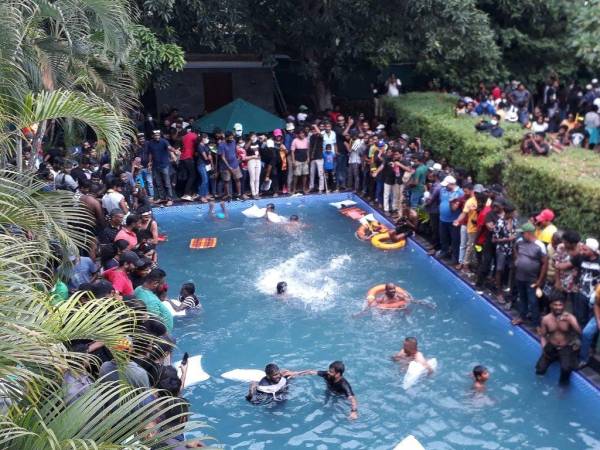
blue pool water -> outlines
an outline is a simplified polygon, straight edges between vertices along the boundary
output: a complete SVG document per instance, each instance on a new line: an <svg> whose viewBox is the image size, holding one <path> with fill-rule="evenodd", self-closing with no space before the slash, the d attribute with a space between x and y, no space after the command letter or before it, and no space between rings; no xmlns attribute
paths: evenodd
<svg viewBox="0 0 600 450"><path fill-rule="evenodd" d="M543 378L535 376L533 368L539 354L539 345L521 329L510 327L508 319L413 243L398 252L383 252L353 237L357 224L327 204L347 197L340 195L276 200L277 210L283 215L298 214L307 226L299 231L242 216L241 210L252 204L231 204L227 220L210 220L206 206L191 205L155 211L161 228L170 238L159 248L159 263L168 273L171 295L176 297L180 283L195 281L204 309L201 315L176 319L175 329L179 350L174 359L179 359L183 351L203 355L203 366L212 378L185 391L197 418L214 428L208 432L228 449L271 449L294 448L334 449L390 449L408 434L414 434L428 450L457 449L600 449L600 394L578 376L573 377L570 389L558 389L556 366ZM349 404L343 399L328 396L319 376L293 379L287 402L262 406L250 405L244 398L248 385L223 379L220 374L236 368L260 368L272 361L287 369L324 369L333 360L342 359L359 403L359 420L348 421ZM353 317L363 306L366 291L373 285L390 281L398 283L419 299L426 299L438 307L434 310L417 304L407 312L373 312L357 318ZM416 336L425 356L438 358L438 372L407 391L402 390L402 369L388 358L400 349L405 336ZM492 372L487 393L475 395L471 390L470 371L475 364L485 364ZM207 250L188 250L191 237L218 236L218 248ZM284 301L274 298L275 283L286 279L291 294Z"/></svg>

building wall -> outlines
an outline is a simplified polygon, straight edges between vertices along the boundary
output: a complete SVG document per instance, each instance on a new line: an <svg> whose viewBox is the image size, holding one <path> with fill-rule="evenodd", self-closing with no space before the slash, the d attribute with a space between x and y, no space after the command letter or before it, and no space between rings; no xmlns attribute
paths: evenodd
<svg viewBox="0 0 600 450"><path fill-rule="evenodd" d="M232 87L233 99L241 98L275 114L272 73L270 69L256 68L229 69L201 69L187 68L180 72L174 73L170 85L164 90L156 89L157 109L162 110L164 106L175 107L185 116L198 116L204 113L204 96L203 73L211 72L232 73Z"/></svg>

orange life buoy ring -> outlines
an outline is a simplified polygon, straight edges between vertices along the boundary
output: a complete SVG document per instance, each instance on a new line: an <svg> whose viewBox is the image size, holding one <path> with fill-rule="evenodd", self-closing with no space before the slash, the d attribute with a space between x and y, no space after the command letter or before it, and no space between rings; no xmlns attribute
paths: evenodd
<svg viewBox="0 0 600 450"><path fill-rule="evenodd" d="M370 240L375 234L387 232L388 231L387 227L376 221L374 221L369 223L369 225L360 225L356 232L356 237L361 240L366 241Z"/></svg>
<svg viewBox="0 0 600 450"><path fill-rule="evenodd" d="M372 306L379 309L404 309L408 306L409 302L407 299L410 299L410 294L405 290L397 286L396 287L396 291L398 291L406 298L394 303L384 303L384 304L375 302ZM385 284L381 284L373 287L367 292L367 300L370 304L379 296L385 292Z"/></svg>

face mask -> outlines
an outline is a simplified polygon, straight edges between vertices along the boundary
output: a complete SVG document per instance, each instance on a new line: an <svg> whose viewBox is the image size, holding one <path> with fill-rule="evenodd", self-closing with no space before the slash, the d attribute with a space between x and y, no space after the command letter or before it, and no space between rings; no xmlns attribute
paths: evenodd
<svg viewBox="0 0 600 450"><path fill-rule="evenodd" d="M235 135L239 137L240 136L242 136L242 130L235 130Z"/></svg>
<svg viewBox="0 0 600 450"><path fill-rule="evenodd" d="M490 123L490 124L494 126L498 124L499 123L495 120L491 120Z"/></svg>

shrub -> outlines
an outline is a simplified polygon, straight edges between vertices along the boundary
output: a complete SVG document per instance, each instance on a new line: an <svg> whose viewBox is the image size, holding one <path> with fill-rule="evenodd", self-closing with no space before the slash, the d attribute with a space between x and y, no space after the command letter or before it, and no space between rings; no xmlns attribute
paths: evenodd
<svg viewBox="0 0 600 450"><path fill-rule="evenodd" d="M568 149L559 155L554 154L546 158L520 155L519 146L524 132L518 125L502 123L506 133L499 139L475 131L474 125L479 119L471 117L454 117L453 110L457 98L451 95L435 93L412 93L393 99L387 99L386 109L395 116L397 131L420 137L425 146L432 149L436 159L446 158L451 165L468 170L481 183L504 183L512 199L522 212L528 214L546 207L552 208L557 213L557 224L564 228L574 228L585 234L600 236L600 224L595 218L595 212L600 211L600 157L595 153L581 149Z"/></svg>

